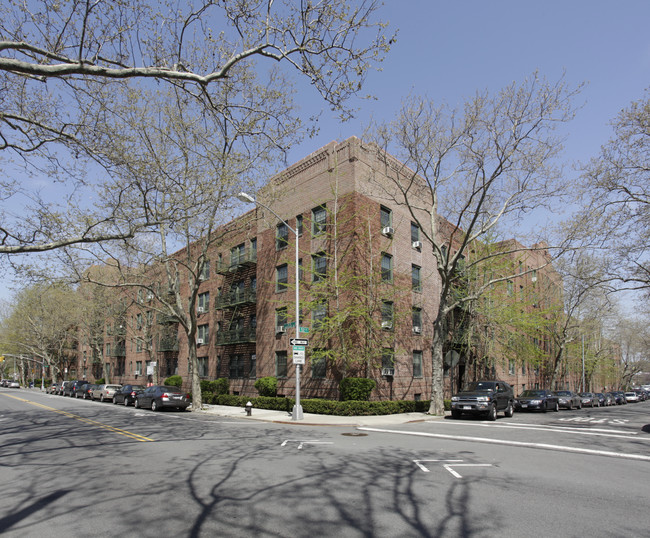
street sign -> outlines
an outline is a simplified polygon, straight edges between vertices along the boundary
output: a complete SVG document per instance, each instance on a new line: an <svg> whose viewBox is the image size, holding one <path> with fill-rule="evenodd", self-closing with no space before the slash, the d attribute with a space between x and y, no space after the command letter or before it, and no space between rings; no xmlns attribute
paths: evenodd
<svg viewBox="0 0 650 538"><path fill-rule="evenodd" d="M301 348L303 349L296 349L296 348L301 346L294 346L293 351L293 364L296 365L304 365L305 363L305 354L304 347Z"/></svg>
<svg viewBox="0 0 650 538"><path fill-rule="evenodd" d="M300 327L299 330L300 333L309 333L309 328L307 327Z"/></svg>
<svg viewBox="0 0 650 538"><path fill-rule="evenodd" d="M284 326L285 329L290 328L294 328L296 325L296 323L294 322L291 322L284 324Z"/></svg>
<svg viewBox="0 0 650 538"><path fill-rule="evenodd" d="M294 345L293 347L293 351L300 351L304 353L305 349L305 346L303 345Z"/></svg>
<svg viewBox="0 0 650 538"><path fill-rule="evenodd" d="M301 339L293 338L291 339L290 340L290 344L293 346L307 346L310 344L309 343L308 339Z"/></svg>

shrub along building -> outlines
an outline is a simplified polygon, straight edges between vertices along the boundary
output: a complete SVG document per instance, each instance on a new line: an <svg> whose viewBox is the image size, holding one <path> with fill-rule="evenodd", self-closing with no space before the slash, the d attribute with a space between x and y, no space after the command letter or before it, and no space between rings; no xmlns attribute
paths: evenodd
<svg viewBox="0 0 650 538"><path fill-rule="evenodd" d="M338 398L340 379L352 376L368 377L378 382L372 399L428 399L431 389L432 317L436 312L440 282L432 249L423 243L408 207L390 202L390 182L383 176L373 148L354 137L340 143L330 143L271 179L257 194L258 205L224 227L228 240L212 250L202 274L197 304L197 349L199 376L204 379L229 378L231 394L255 395L254 382L258 377L275 376L278 380L278 395L295 395L295 372L290 341L298 324L302 337L309 339L301 380L302 397ZM105 336L104 373L114 382L156 382L174 374L182 375L185 387L190 388L188 344L174 317L157 314L155 298L141 292L129 304L123 300L119 322L111 321ZM500 351L504 348L479 349L477 342L462 345L450 334L450 359L446 373L449 393L461 377L486 373L529 387L541 382L529 370L524 383L506 356L491 356L489 371L472 361ZM529 253L521 279L531 282L537 271L550 274L549 281L560 287L548 263ZM295 319L295 285L300 291L300 319ZM180 279L181 294L188 293ZM539 353L548 353L540 342ZM296 260L295 241L300 244ZM89 377L97 372L83 370Z"/></svg>

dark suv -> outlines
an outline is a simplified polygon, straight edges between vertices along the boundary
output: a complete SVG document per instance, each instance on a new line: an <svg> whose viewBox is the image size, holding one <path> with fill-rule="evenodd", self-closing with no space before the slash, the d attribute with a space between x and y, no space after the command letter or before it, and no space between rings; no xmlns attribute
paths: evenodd
<svg viewBox="0 0 650 538"><path fill-rule="evenodd" d="M514 392L512 387L508 384L502 381L478 381L470 383L465 389L452 397L451 402L451 414L453 418L459 418L462 414L481 415L486 415L488 419L492 421L496 420L498 411L503 411L506 417L512 417L514 412Z"/></svg>
<svg viewBox="0 0 650 538"><path fill-rule="evenodd" d="M66 386L63 391L63 395L66 396L75 397L77 391L80 386L89 382L86 380L74 380L71 384Z"/></svg>

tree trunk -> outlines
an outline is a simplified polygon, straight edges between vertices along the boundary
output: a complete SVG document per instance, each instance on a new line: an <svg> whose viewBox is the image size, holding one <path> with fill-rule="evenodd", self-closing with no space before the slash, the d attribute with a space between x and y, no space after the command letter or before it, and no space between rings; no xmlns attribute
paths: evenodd
<svg viewBox="0 0 650 538"><path fill-rule="evenodd" d="M446 335L446 318L443 313L439 310L437 318L433 326L432 365L431 398L428 414L439 416L444 415L444 361L443 348Z"/></svg>
<svg viewBox="0 0 650 538"><path fill-rule="evenodd" d="M189 344L188 349L191 372L192 410L200 410L202 406L202 398L200 382L200 378L198 370L198 363L197 356L196 341L194 337L187 338Z"/></svg>

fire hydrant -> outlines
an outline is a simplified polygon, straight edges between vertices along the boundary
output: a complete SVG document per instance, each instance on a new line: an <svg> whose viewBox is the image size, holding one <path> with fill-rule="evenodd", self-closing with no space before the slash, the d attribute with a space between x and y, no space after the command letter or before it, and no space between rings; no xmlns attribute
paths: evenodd
<svg viewBox="0 0 650 538"><path fill-rule="evenodd" d="M249 400L245 406L247 416L251 416L253 404L252 404Z"/></svg>

